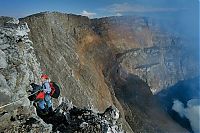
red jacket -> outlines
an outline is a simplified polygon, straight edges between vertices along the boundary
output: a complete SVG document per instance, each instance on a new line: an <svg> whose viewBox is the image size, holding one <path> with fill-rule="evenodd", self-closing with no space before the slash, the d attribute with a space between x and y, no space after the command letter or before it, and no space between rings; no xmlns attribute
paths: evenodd
<svg viewBox="0 0 200 133"><path fill-rule="evenodd" d="M45 96L45 93L42 91L41 93L40 91L36 97L37 100L41 100L39 99L43 100Z"/></svg>

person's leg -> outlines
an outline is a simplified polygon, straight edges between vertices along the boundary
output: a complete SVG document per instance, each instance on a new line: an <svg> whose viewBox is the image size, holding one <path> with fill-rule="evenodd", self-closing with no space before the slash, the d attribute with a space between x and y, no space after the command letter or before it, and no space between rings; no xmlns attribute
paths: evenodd
<svg viewBox="0 0 200 133"><path fill-rule="evenodd" d="M45 107L46 104L44 100L41 100L38 104L39 107L41 111L40 112L44 115L48 113Z"/></svg>
<svg viewBox="0 0 200 133"><path fill-rule="evenodd" d="M46 101L42 100L40 101L39 101L38 105L40 109L45 109L45 102Z"/></svg>
<svg viewBox="0 0 200 133"><path fill-rule="evenodd" d="M47 107L51 109L50 112L52 109L52 105L51 96L47 94L46 96L45 94L45 101L47 105Z"/></svg>

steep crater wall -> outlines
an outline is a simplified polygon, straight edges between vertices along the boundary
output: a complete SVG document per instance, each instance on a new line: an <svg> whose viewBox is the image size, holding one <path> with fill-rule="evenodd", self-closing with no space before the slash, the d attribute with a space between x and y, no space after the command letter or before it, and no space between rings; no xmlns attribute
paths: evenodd
<svg viewBox="0 0 200 133"><path fill-rule="evenodd" d="M185 80L199 76L199 69L198 50L192 47L197 45L195 44L191 44L191 42L187 41L175 34L166 32L162 30L160 26L152 20L148 18L142 17L130 17L110 17L98 19L94 19L91 23L95 26L94 30L105 42L113 51L120 65L119 72L122 73L130 73L138 76L149 85L151 90L154 94L175 84L181 80Z"/></svg>
<svg viewBox="0 0 200 133"><path fill-rule="evenodd" d="M51 79L57 81L61 84L62 90L62 94L72 100L74 104L81 107L88 106L93 106L103 111L107 107L112 104L111 96L108 88L103 79L102 70L101 66L94 61L95 55L91 54L89 56L89 52L93 53L92 48L90 52L88 49L94 46L99 45L98 38L90 28L90 20L85 17L56 13L45 13L43 14L30 16L22 20L28 23L30 29L30 33L29 35L34 44L33 46L37 54L38 59L45 70L43 71L50 75Z"/></svg>
<svg viewBox="0 0 200 133"><path fill-rule="evenodd" d="M186 132L183 128L179 127L160 107L152 93L156 93L163 89L174 84L180 80L189 78L198 75L196 71L198 68L197 62L185 50L185 45L179 38L167 33L162 32L159 27L147 18L137 17L113 17L97 19L89 19L85 17L70 14L54 13L40 13L23 18L19 21L6 17L0 19L0 27L1 65L0 63L1 71L1 105L14 101L28 95L27 91L30 81L39 82L39 75L42 73L47 73L53 81L58 82L61 86L61 96L66 97L79 107L93 107L103 112L109 106L114 104L119 110L124 129L128 132ZM9 128L7 127L12 120L20 121L19 115L32 116L33 109L27 98L13 106L7 107L1 110L2 131L5 129L9 131L22 130L14 126L20 127L20 124L14 125ZM42 125L31 131L37 131L40 127L50 131L49 126L41 122ZM25 122L26 118L21 120Z"/></svg>
<svg viewBox="0 0 200 133"><path fill-rule="evenodd" d="M66 97L73 102L76 106L81 107L92 107L100 111L104 111L108 106L115 104L120 111L122 118L124 129L127 131L132 132L131 128L123 118L123 110L121 106L116 98L113 94L111 96L111 88L106 84L103 73L103 70L107 68L112 62L113 55L111 50L100 38L91 28L91 20L85 17L74 15L58 13L42 13L26 17L20 20L22 22L27 22L29 26L30 30L29 37L33 41L34 45L33 46L36 52L37 58L40 62L44 72L50 75L51 80L56 81L61 84L61 96Z"/></svg>
<svg viewBox="0 0 200 133"><path fill-rule="evenodd" d="M145 91L139 93L142 94L148 92L150 99L153 100L150 90L155 93L166 87L171 85L184 78L195 76L196 65L195 64L191 70L188 66L183 68L182 63L182 46L178 38L163 32L152 22L146 18L128 17L115 17L89 20L87 17L58 13L40 13L21 19L22 22L27 22L30 28L30 33L29 35L34 44L33 46L36 52L37 57L41 64L41 65L53 80L60 82L62 87L62 95L67 97L79 106L93 106L101 110L114 103L119 108L122 113L127 110L131 111L124 115L128 117L142 115L142 113L138 114L134 112L134 108L137 108L139 112L144 109L131 105L134 103L130 103L131 109L125 107L121 108L121 105L125 99L119 95L115 95L117 88L123 89L123 87L116 87L114 82L127 83L122 80L118 80L113 77L113 73L117 73L115 76L126 81L127 75L131 74L139 76L143 83L150 87L146 87ZM144 131L159 131L164 127L161 123L160 129L155 129L154 124L158 126L159 120L147 128L143 127ZM153 108L158 108L157 111L162 112L156 102L153 102ZM161 113L164 119L170 123L170 120L165 113ZM134 129L134 123L128 122L132 124L132 129L136 131L141 128L141 125ZM156 113L149 114L144 111L145 116L155 115ZM192 58L187 58L184 62L190 61L193 62ZM139 122L145 123L145 120L139 119ZM150 124L153 120L149 120L150 118L146 117ZM140 101L136 100L135 104L140 104ZM116 98L121 99L120 104ZM175 129L184 131L180 128L173 128ZM169 129L166 125L164 129ZM131 93L135 94L132 90Z"/></svg>

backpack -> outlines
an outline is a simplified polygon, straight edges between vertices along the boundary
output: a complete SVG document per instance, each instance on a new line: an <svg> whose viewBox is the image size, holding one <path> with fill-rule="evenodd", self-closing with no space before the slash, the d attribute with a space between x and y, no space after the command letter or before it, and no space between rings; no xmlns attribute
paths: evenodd
<svg viewBox="0 0 200 133"><path fill-rule="evenodd" d="M42 87L41 86L34 83L29 84L31 85L32 88L31 95L27 98L31 101L33 101L37 99L44 99L42 92L41 94L39 90L41 90ZM37 92L37 93L36 94L36 92ZM40 93L40 94L39 95L39 93Z"/></svg>
<svg viewBox="0 0 200 133"><path fill-rule="evenodd" d="M51 90L50 96L57 99L59 97L60 93L60 89L58 85L54 82L51 81L49 84L50 84Z"/></svg>

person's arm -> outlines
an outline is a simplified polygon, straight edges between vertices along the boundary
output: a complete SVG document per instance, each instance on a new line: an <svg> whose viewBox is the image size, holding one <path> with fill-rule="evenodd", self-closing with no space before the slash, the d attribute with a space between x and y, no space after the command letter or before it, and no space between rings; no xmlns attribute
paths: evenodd
<svg viewBox="0 0 200 133"><path fill-rule="evenodd" d="M44 85L44 91L45 93L49 93L50 95L51 90L49 82L45 82Z"/></svg>

